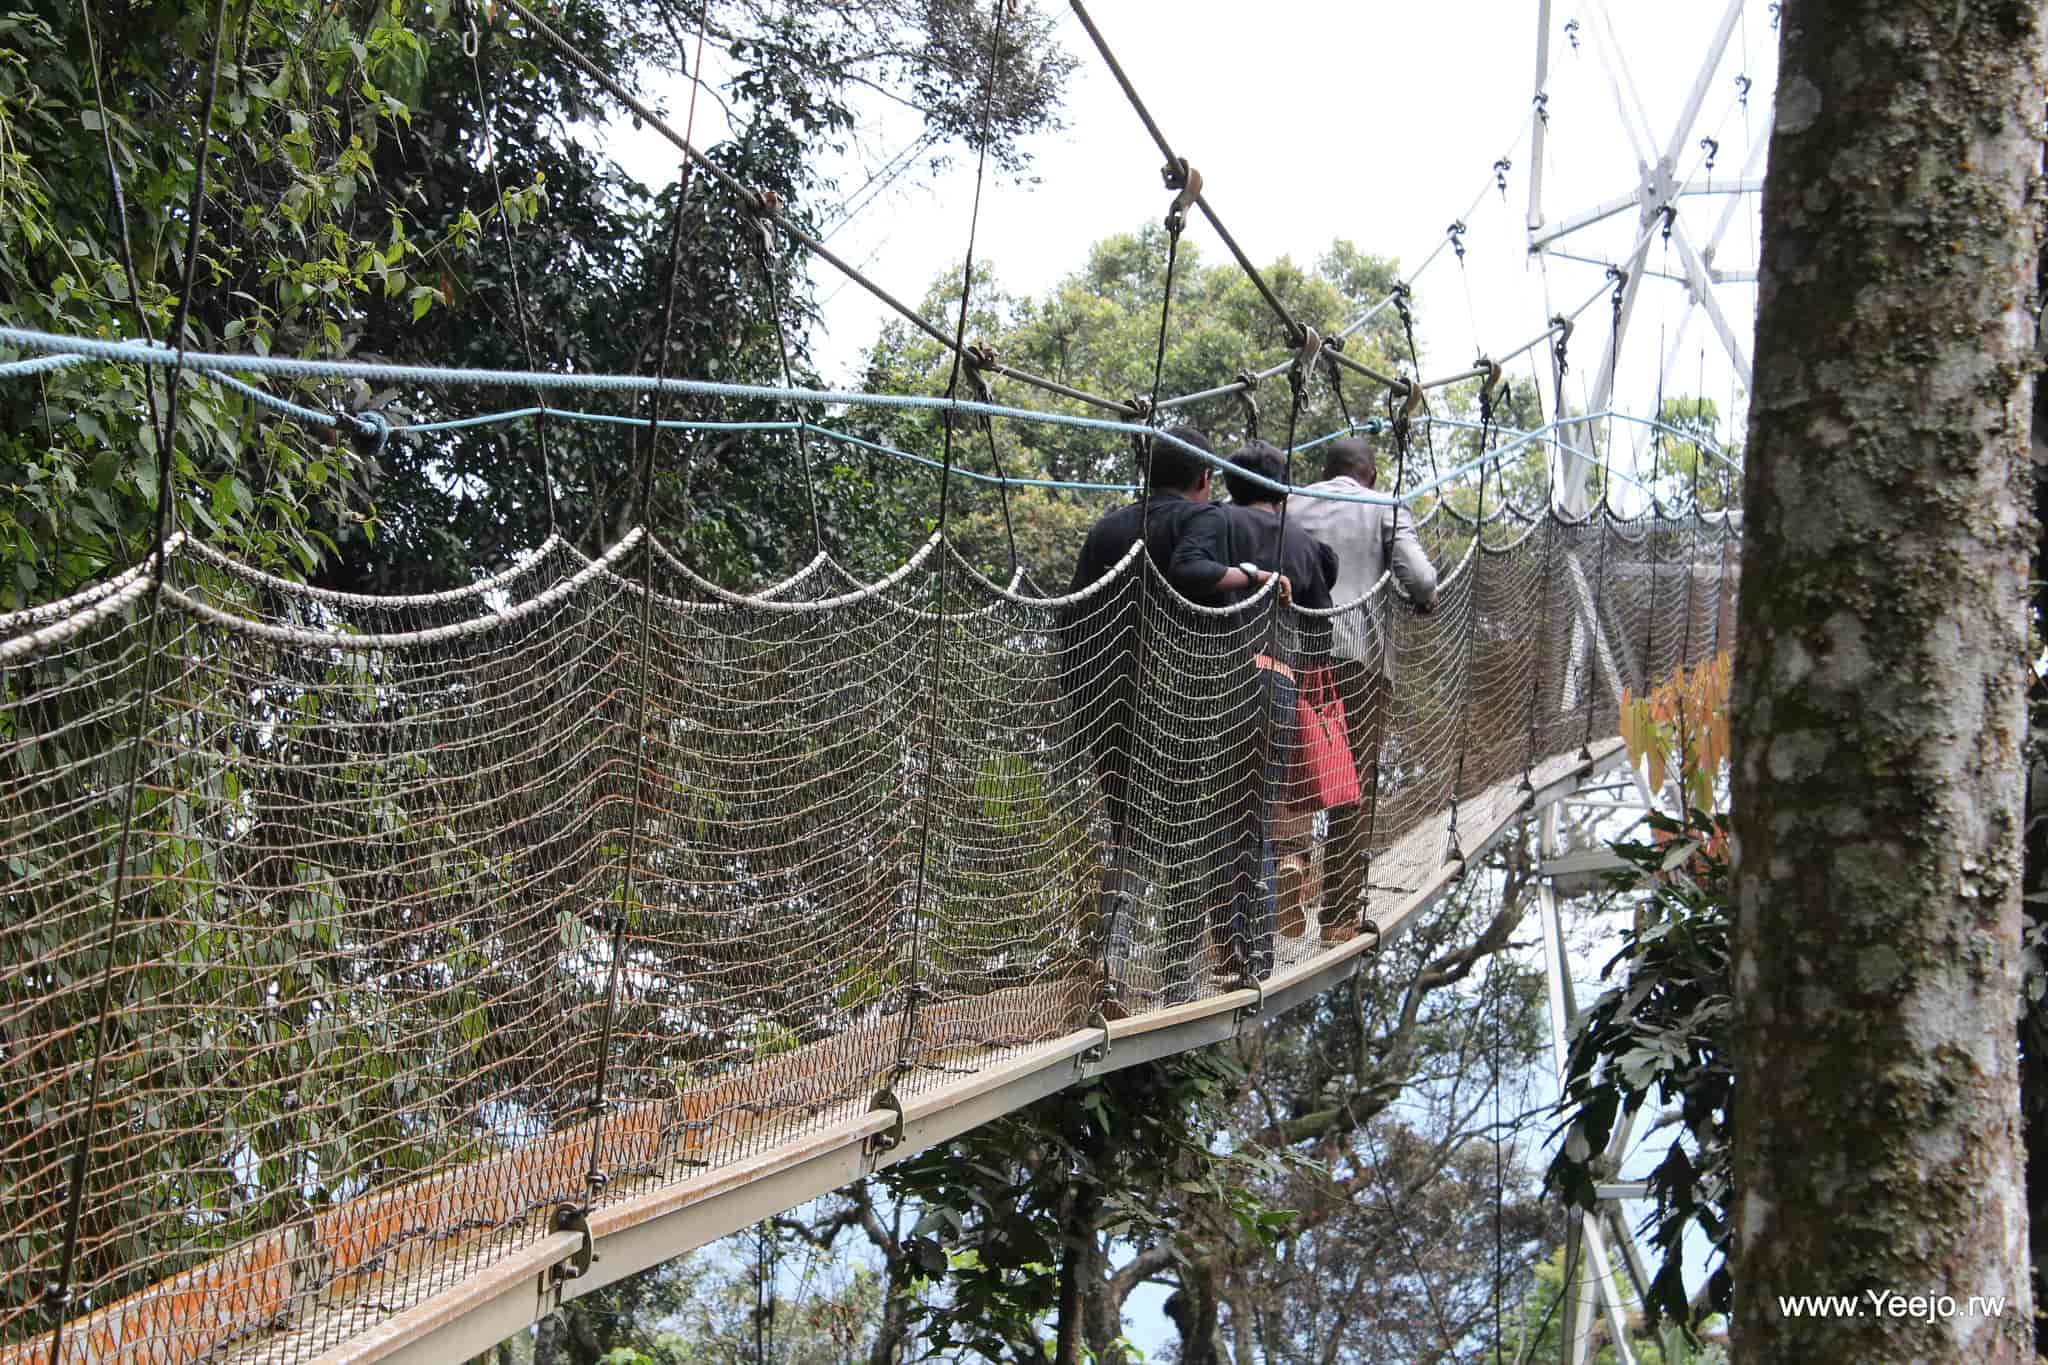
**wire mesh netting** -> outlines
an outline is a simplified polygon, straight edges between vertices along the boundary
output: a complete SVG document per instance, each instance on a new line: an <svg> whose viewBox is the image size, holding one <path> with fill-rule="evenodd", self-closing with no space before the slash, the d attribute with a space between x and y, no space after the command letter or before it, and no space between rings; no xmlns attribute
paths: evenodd
<svg viewBox="0 0 2048 1365"><path fill-rule="evenodd" d="M1464 542L1430 615L1403 606L1388 585L1327 615L1276 607L1270 593L1227 611L1185 603L1139 554L1072 597L1036 597L982 577L938 537L886 579L862 584L824 556L760 593L729 593L637 531L595 560L553 540L505 574L453 593L379 600L309 590L177 542L158 597L148 564L61 605L0 620L0 1325L0 1362L46 1361L59 1321L64 1361L312 1357L545 1235L557 1205L598 1206L701 1179L897 1096L928 1092L1098 1019L1225 992L1319 951L1318 932L1415 885L1455 849L1456 819L1616 730L1616 695L1726 647L1734 587L1731 532L1720 520L1621 522L1599 515L1428 529L1439 551ZM1297 812L1294 697L1328 668L1350 705L1362 800L1335 872L1290 922L1262 838ZM1371 614L1392 640L1391 686L1327 656L1332 616Z"/></svg>

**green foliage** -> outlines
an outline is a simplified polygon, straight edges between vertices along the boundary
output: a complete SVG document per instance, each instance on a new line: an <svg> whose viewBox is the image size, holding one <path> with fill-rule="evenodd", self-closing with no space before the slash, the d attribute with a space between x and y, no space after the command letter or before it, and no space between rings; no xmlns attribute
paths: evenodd
<svg viewBox="0 0 2048 1365"><path fill-rule="evenodd" d="M1697 1321L1682 1279L1685 1236L1697 1227L1713 1250L1703 1312L1728 1312L1732 1288L1726 1259L1732 1228L1732 1121L1736 1097L1733 1058L1734 999L1731 974L1729 877L1725 820L1696 811L1683 823L1652 814L1653 843L1613 846L1636 870L1629 882L1647 893L1637 920L1602 976L1615 981L1589 1009L1575 1033L1563 1098L1563 1144L1550 1169L1550 1179L1576 1208L1594 1208L1594 1181L1613 1178L1601 1160L1613 1131L1652 1104L1674 1107L1682 1129L1647 1179L1654 1209L1646 1228L1662 1259L1646 1302L1653 1326L1667 1319L1691 1328Z"/></svg>
<svg viewBox="0 0 2048 1365"><path fill-rule="evenodd" d="M1741 483L1739 468L1743 455L1739 445L1712 455L1705 448L1708 443L1719 449L1717 434L1721 414L1715 401L1699 396L1665 398L1659 414L1660 421L1671 430L1656 433L1658 465L1663 476L1657 482L1658 496L1668 504L1697 496L1700 507L1715 512L1740 505Z"/></svg>
<svg viewBox="0 0 2048 1365"><path fill-rule="evenodd" d="M448 365L685 373L711 378L781 380L777 328L790 333L798 380L807 379L805 262L781 248L763 264L754 222L728 195L702 184L685 213L667 354L655 354L668 290L670 195L634 183L577 128L611 106L593 80L496 6L248 0L216 40L204 6L106 13L92 36L75 6L0 13L0 322L95 337L164 336L182 288L185 211L202 157L209 185L185 346L311 357L349 356ZM552 427L550 487L531 431L495 428L392 443L374 461L205 381L187 380L175 449L178 523L255 562L339 588L400 591L455 585L537 543L547 531L551 492L563 531L594 550L637 515L636 433ZM990 37L984 5L876 0L851 8L808 0L725 0L711 17L736 70L727 90L739 135L709 154L746 185L779 195L800 219L829 184L808 168L813 150L844 139L857 90L879 88L920 108L935 149L979 116L982 69L963 58ZM0 385L0 608L54 597L139 554L155 517L148 378L130 368L90 363ZM671 442L661 452L655 518L715 573L741 580L810 556L809 518L786 442ZM604 71L633 87L644 69L685 69L683 33L667 0L574 1L550 12L550 22ZM1004 94L990 133L998 163L1020 168L1019 137L1053 125L1069 61L1049 45L1046 16L1027 5L1005 27ZM434 419L505 405L501 391L354 391L342 403ZM868 521L861 491L840 489L831 503L858 542ZM220 95L204 140L193 121L216 52ZM272 383L318 409L335 405L330 388ZM514 279L523 282L532 349L522 342ZM133 288L119 248L123 231L134 244Z"/></svg>
<svg viewBox="0 0 2048 1365"><path fill-rule="evenodd" d="M1562 1359L1562 1304L1565 1279L1564 1251L1560 1248L1535 1267L1534 1283L1505 1326L1501 1356L1516 1361L1548 1362ZM1629 1349L1637 1365L1726 1365L1728 1357L1721 1320L1719 1314L1701 1324L1703 1341L1694 1339L1673 1325L1646 1328L1631 1319L1629 1326ZM1593 1365L1619 1365L1620 1356L1611 1339L1604 1316L1595 1320L1598 1343L1591 1356ZM1626 1294L1625 1282L1619 1270L1615 1270L1617 1293ZM1585 1293L1598 1293L1596 1286L1588 1283Z"/></svg>
<svg viewBox="0 0 2048 1365"><path fill-rule="evenodd" d="M1270 1249L1283 1237L1293 1214L1263 1205L1254 1194L1271 1158L1217 1141L1225 1105L1243 1081L1243 1071L1221 1048L1212 1048L1110 1075L995 1122L891 1169L879 1178L892 1193L922 1212L911 1243L924 1239L944 1257L920 1265L912 1283L945 1281L948 1295L921 1295L912 1317L932 1352L963 1348L994 1358L1023 1346L1035 1353L1060 1302L1063 1277L1098 1261L1103 1239L1132 1245L1179 1244L1188 1229L1168 1213L1174 1201L1201 1200L1227 1212L1251 1244Z"/></svg>
<svg viewBox="0 0 2048 1365"><path fill-rule="evenodd" d="M1157 361L1160 397L1206 390L1284 358L1287 344L1277 319L1234 261L1207 264L1191 236L1180 243L1162 362L1159 351L1161 310L1166 290L1167 237L1163 227L1150 225L1096 242L1085 264L1035 300L1004 291L992 266L977 265L968 323L968 339L990 345L1004 363L1085 391L1119 399L1152 394ZM1128 483L1135 479L1128 440L1069 427L998 424L992 434L963 427L952 436L955 461L976 471L1081 482ZM1384 297L1395 281L1395 264L1338 240L1311 269L1282 258L1263 273L1294 316L1328 335ZM1086 528L1114 497L1022 489L1010 495L1009 521L1017 536L1017 558L1035 583L1055 590L1064 585ZM899 324L888 327L869 355L869 389L921 393L942 392L952 369L948 353L923 334ZM993 486L957 484L951 526L969 554L998 578L1008 577L1010 560L1000 496ZM1300 441L1342 428L1345 408L1361 419L1376 409L1375 386L1346 372L1341 400L1324 377L1312 383L1297 428ZM862 415L862 434L936 457L944 445L940 421L929 413ZM1249 411L1240 399L1207 399L1174 414L1202 426L1226 452L1248 435ZM1396 322L1388 312L1348 341L1346 353L1388 374L1406 351ZM1102 418L1104 410L1012 381L998 381L997 401L1028 409ZM1275 379L1257 391L1258 435L1284 443L1290 402L1285 379ZM927 317L957 316L961 284L958 267L936 278L922 306ZM1319 476L1319 464L1309 455L1297 470L1298 482Z"/></svg>

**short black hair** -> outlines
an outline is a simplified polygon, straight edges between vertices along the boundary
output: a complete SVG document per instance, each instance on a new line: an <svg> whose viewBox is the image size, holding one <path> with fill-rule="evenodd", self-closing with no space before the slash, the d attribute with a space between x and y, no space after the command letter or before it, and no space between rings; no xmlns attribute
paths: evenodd
<svg viewBox="0 0 2048 1365"><path fill-rule="evenodd" d="M1229 458L1232 468L1225 471L1224 480L1233 504L1280 502L1287 495L1245 477L1248 473L1284 485L1286 476L1286 461L1282 452L1270 443L1255 437Z"/></svg>
<svg viewBox="0 0 2048 1365"><path fill-rule="evenodd" d="M1149 468L1149 486L1155 491L1183 492L1196 487L1210 466L1181 446L1154 436L1146 438L1147 459ZM1213 444L1203 431L1191 425L1182 424L1166 428L1163 434L1193 446L1206 453L1213 453Z"/></svg>
<svg viewBox="0 0 2048 1365"><path fill-rule="evenodd" d="M1340 477L1352 477L1369 489L1376 487L1377 460L1370 446L1364 440L1354 437L1344 437L1330 443L1325 454L1323 475L1325 479Z"/></svg>

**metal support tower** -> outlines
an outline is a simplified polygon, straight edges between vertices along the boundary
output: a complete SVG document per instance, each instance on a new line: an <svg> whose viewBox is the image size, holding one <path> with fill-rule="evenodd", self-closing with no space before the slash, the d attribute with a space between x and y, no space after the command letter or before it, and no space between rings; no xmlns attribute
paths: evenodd
<svg viewBox="0 0 2048 1365"><path fill-rule="evenodd" d="M1549 0L1539 0L1528 234L1530 255L1577 259L1557 246L1572 234L1633 208L1638 228L1637 244L1617 265L1627 273L1586 411L1598 414L1612 402L1618 353L1625 341L1645 276L1650 245L1662 234L1665 211L1687 196L1715 194L1726 196L1728 203L1704 248L1697 246L1681 218L1669 221L1670 240L1682 266L1689 307L1705 312L1736 376L1747 390L1753 378L1746 340L1749 328L1740 314L1732 318L1718 293L1720 285L1752 281L1753 270L1723 271L1714 266L1715 253L1746 196L1761 192L1759 171L1769 139L1768 118L1739 178L1699 183L1680 177L1680 157L1693 144L1698 118L1742 15L1744 0L1728 0L1671 133L1659 147L1645 107L1615 35L1605 0L1589 0L1583 25L1636 158L1632 190L1553 223L1546 218L1543 197L1552 7ZM1572 517L1586 513L1589 462L1562 449L1556 501ZM1584 450L1593 449L1593 423L1589 420L1560 442Z"/></svg>

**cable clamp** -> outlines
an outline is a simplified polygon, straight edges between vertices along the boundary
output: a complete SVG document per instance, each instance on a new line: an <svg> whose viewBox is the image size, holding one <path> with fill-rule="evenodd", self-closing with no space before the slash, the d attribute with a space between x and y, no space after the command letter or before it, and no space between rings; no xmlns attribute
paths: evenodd
<svg viewBox="0 0 2048 1365"><path fill-rule="evenodd" d="M1306 384L1313 374L1316 362L1321 353L1324 341L1315 328L1303 326L1297 339L1298 350L1294 365L1289 372L1290 386L1298 393Z"/></svg>
<svg viewBox="0 0 2048 1365"><path fill-rule="evenodd" d="M1369 933L1372 937L1371 946L1365 951L1375 957L1379 956L1384 946L1382 931L1375 920L1368 918L1362 918L1359 927L1360 935Z"/></svg>
<svg viewBox="0 0 2048 1365"><path fill-rule="evenodd" d="M886 1110L893 1113L893 1122L890 1128L869 1138L867 1148L869 1155L875 1155L892 1150L901 1145L904 1137L904 1114L901 1102L892 1089L885 1087L875 1094L869 1106L869 1112Z"/></svg>
<svg viewBox="0 0 2048 1365"><path fill-rule="evenodd" d="M1255 999L1253 1003L1238 1008L1233 1017L1234 1024L1241 1027L1244 1023L1257 1020L1263 1016L1265 1008L1265 990L1263 980L1252 974L1239 982L1239 989L1249 989L1255 991Z"/></svg>
<svg viewBox="0 0 2048 1365"><path fill-rule="evenodd" d="M1629 279L1628 271L1610 263L1606 268L1606 278L1612 282L1611 303L1617 323L1623 306L1624 295Z"/></svg>
<svg viewBox="0 0 2048 1365"><path fill-rule="evenodd" d="M1162 178L1165 188L1176 193L1163 223L1169 232L1177 236L1185 226L1186 212L1201 196L1203 185L1202 175L1191 166L1184 156L1162 167Z"/></svg>
<svg viewBox="0 0 2048 1365"><path fill-rule="evenodd" d="M1490 410L1493 392L1502 385L1502 365L1481 352L1475 359L1473 368L1485 371L1479 396L1482 412Z"/></svg>
<svg viewBox="0 0 2048 1365"><path fill-rule="evenodd" d="M1093 1065L1106 1061L1111 1052L1112 1042L1106 1010L1098 1004L1085 1021L1088 1027L1100 1030L1102 1036L1099 1042L1091 1044L1080 1053L1076 1061L1083 1065Z"/></svg>
<svg viewBox="0 0 2048 1365"><path fill-rule="evenodd" d="M570 1232L581 1233L582 1246L565 1261L552 1267L551 1278L558 1283L580 1278L587 1274L596 1258L593 1237L587 1219L588 1209L572 1204L564 1204L556 1207L551 1218L551 1229L556 1232Z"/></svg>
<svg viewBox="0 0 2048 1365"><path fill-rule="evenodd" d="M776 232L784 207L784 200L773 190L760 190L747 208L754 218L756 227L759 232L764 253L772 255L776 246Z"/></svg>

